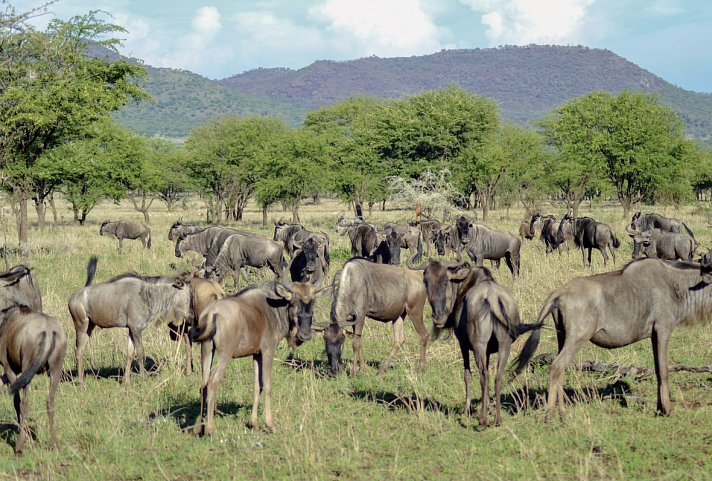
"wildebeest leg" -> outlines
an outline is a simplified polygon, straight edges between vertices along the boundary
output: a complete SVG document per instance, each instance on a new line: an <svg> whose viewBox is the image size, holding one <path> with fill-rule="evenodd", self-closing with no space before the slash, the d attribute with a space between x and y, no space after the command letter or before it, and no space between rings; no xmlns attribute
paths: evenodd
<svg viewBox="0 0 712 481"><path fill-rule="evenodd" d="M352 345L353 354L352 375L357 374L361 369L365 369L365 362L362 344L362 335L365 319L361 319L359 323L358 321L354 326Z"/></svg>
<svg viewBox="0 0 712 481"><path fill-rule="evenodd" d="M201 342L201 376L202 378L200 390L200 419L194 428L194 433L199 436L204 435L204 425L207 412L206 406L207 398L207 387L209 380L211 367L214 354L214 345L212 340Z"/></svg>
<svg viewBox="0 0 712 481"><path fill-rule="evenodd" d="M50 369L49 378L50 376L50 384L48 396L46 403L50 433L50 438L52 446L56 449L57 445L55 422L55 397L62 373L62 363L64 356L62 355L59 362L56 362Z"/></svg>
<svg viewBox="0 0 712 481"><path fill-rule="evenodd" d="M17 392L14 397L14 404L17 416L19 429L19 434L15 446L15 454L21 454L23 450L24 445L27 435L28 428L26 419L29 401L29 386L26 387Z"/></svg>
<svg viewBox="0 0 712 481"><path fill-rule="evenodd" d="M606 251L606 246L601 247L598 248L603 258L604 266L607 264L608 259L608 255ZM589 258L589 262L590 264L590 260Z"/></svg>
<svg viewBox="0 0 712 481"><path fill-rule="evenodd" d="M654 328L652 334L652 342L655 365L655 370L658 383L658 394L657 409L659 413L665 416L669 416L672 412L668 383L668 349L669 333L664 330Z"/></svg>
<svg viewBox="0 0 712 481"><path fill-rule="evenodd" d="M122 252L122 245L123 239L117 237L118 243L118 253L121 254Z"/></svg>
<svg viewBox="0 0 712 481"><path fill-rule="evenodd" d="M204 430L205 434L212 436L215 431L214 419L216 408L216 394L217 388L224 376L228 364L231 359L230 355L223 352L219 356L216 368L210 372L209 380L207 386L207 418Z"/></svg>
<svg viewBox="0 0 712 481"><path fill-rule="evenodd" d="M487 341L483 342L479 341L472 343L473 350L476 364L478 368L480 382L482 395L481 402L481 407L479 417L479 424L483 426L488 426L487 418L489 395L487 373L488 370Z"/></svg>
<svg viewBox="0 0 712 481"><path fill-rule="evenodd" d="M186 352L186 359L185 370L186 374L192 374L193 370L192 340L189 334L189 330L187 322L184 322L182 329L182 336Z"/></svg>
<svg viewBox="0 0 712 481"><path fill-rule="evenodd" d="M256 430L259 429L258 412L259 399L263 388L263 356L261 353L253 355L254 379L254 390L253 403L251 415L249 422L250 427Z"/></svg>
<svg viewBox="0 0 712 481"><path fill-rule="evenodd" d="M135 357L135 353L136 351L135 347L132 332L130 327L129 329L127 349L127 357L123 377L123 381L126 388L130 387L130 377L132 362Z"/></svg>
<svg viewBox="0 0 712 481"><path fill-rule="evenodd" d="M394 344L391 351L379 369L378 374L382 375L389 367L397 353L400 351L401 347L405 340L404 331L404 323L403 316L402 316L392 322L392 328L394 336Z"/></svg>
<svg viewBox="0 0 712 481"><path fill-rule="evenodd" d="M616 262L616 257L615 248L614 248L612 243L609 243L608 246L609 249L611 254L614 266L615 266Z"/></svg>
<svg viewBox="0 0 712 481"><path fill-rule="evenodd" d="M588 248L588 266L590 266L592 265L591 260L592 252L592 248Z"/></svg>
<svg viewBox="0 0 712 481"><path fill-rule="evenodd" d="M550 380L547 401L546 415L548 421L553 418L553 410L558 401L560 412L563 415L564 401L565 395L562 382L566 368L574 359L576 354L587 339L583 338L573 339L569 332L569 336L565 339L563 347L552 363L550 373Z"/></svg>
<svg viewBox="0 0 712 481"><path fill-rule="evenodd" d="M470 417L471 397L470 391L471 383L471 376L470 353L469 349L465 343L460 342L460 348L462 356L463 362L464 372L465 394L465 400L464 413L468 418Z"/></svg>
<svg viewBox="0 0 712 481"><path fill-rule="evenodd" d="M271 391L272 387L271 376L271 372L274 353L272 350L265 350L262 355L262 378L264 394L265 398L264 402L265 406L265 426L271 431L275 431L275 426L272 419L271 400Z"/></svg>
<svg viewBox="0 0 712 481"><path fill-rule="evenodd" d="M85 380L83 361L83 353L87 343L95 326L90 320L86 320L83 326L75 324L76 332L76 347L75 354L77 374L80 384L84 384Z"/></svg>
<svg viewBox="0 0 712 481"><path fill-rule="evenodd" d="M425 367L427 346L429 338L429 333L423 321L423 305L416 303L413 307L407 310L407 316L411 319L420 339L420 354L418 368L418 372L422 372Z"/></svg>
<svg viewBox="0 0 712 481"><path fill-rule="evenodd" d="M501 426L501 394L502 382L506 364L510 354L511 342L510 338L506 335L505 339L499 340L498 365L495 383L495 401L496 407L495 426Z"/></svg>

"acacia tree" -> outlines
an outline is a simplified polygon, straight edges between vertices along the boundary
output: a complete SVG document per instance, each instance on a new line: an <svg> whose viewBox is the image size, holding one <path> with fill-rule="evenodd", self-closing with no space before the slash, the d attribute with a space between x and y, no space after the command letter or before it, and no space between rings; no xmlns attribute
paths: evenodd
<svg viewBox="0 0 712 481"><path fill-rule="evenodd" d="M138 65L122 61L110 62L86 56L84 52L91 43L115 50L119 40L110 36L125 31L122 27L104 22L95 11L66 21L52 20L46 30L41 33L22 23L22 17L3 15L0 26L0 98L0 159L4 183L17 197L19 206L18 233L21 250L27 251L27 202L32 197L39 206L51 192L43 181L36 163L43 153L56 146L76 138L89 126L130 101L147 98L148 94L130 79L146 74L145 70ZM42 223L44 210L38 209Z"/></svg>
<svg viewBox="0 0 712 481"><path fill-rule="evenodd" d="M207 200L208 208L208 222L220 222L224 210L227 219L241 220L244 209L254 190L260 165L267 161L271 143L275 137L286 131L286 126L283 120L277 118L260 116L246 117L237 117L231 116L194 129L186 140L185 146L189 155L186 164L191 177Z"/></svg>

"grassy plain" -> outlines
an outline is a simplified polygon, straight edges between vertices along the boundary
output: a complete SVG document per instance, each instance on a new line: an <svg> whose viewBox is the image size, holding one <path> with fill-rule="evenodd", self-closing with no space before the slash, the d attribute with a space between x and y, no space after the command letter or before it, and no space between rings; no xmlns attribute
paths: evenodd
<svg viewBox="0 0 712 481"><path fill-rule="evenodd" d="M274 370L273 408L278 430L272 434L246 428L252 397L252 360L233 360L218 393L217 435L201 440L182 430L194 423L198 412L199 374L187 376L180 371L178 345L169 340L165 326L149 326L144 333L144 346L157 367L142 378L135 374L129 391L119 381L126 348L126 330L96 330L87 347L85 366L91 370L85 388L68 381L61 384L57 396L58 451L50 449L45 404L48 381L44 375L33 380L30 419L38 438L19 459L11 451L16 435L11 397L0 396L0 479L77 480L330 479L467 479L471 480L712 479L712 378L710 374L672 373L671 380L674 414L670 419L655 416L655 379L629 379L568 369L565 383L574 400L562 420L546 424L541 404L548 382L548 367L538 367L505 385L506 406L503 427L480 430L475 420L463 417L464 392L460 354L455 339L430 344L425 373L415 372L418 345L412 324L406 321L406 345L392 368L381 378L375 372L391 347L390 327L368 320L363 340L369 370L356 377L326 378L322 339L317 338L298 349L300 363L286 362L289 352L285 344L278 349ZM172 244L165 238L170 225L180 214L186 222L202 219L202 207L196 200L174 214L157 205L152 215L153 250L143 251L138 241L125 241L123 255L117 254L115 241L98 236L99 224L105 218L141 221L142 217L126 203L98 206L87 226L72 225L67 207L60 207L61 225L30 231L33 252L27 260L11 256L8 264L29 263L39 278L46 312L59 318L68 333L70 346L64 366L70 379L74 368L74 331L66 305L69 295L84 285L86 263L90 254L99 255L98 282L130 269L147 274L168 274L188 268L188 262L174 257ZM494 276L512 290L525 320L533 323L547 294L573 277L607 270L595 251L593 268L582 268L579 253L544 256L544 246L539 241L523 243L521 278L513 282L504 265ZM675 331L670 348L670 364L707 365L712 358L712 336L707 325ZM330 201L302 207L302 221L310 229L328 231L332 238L332 275L349 256L347 241L333 232L334 218L344 206ZM649 340L610 352L588 344L578 359L598 359L611 363L653 367ZM618 251L618 266L629 259L631 250L619 207L583 207L582 213L610 223L624 244ZM667 208L663 213L685 219L704 247L712 246L712 232L700 207ZM494 211L489 225L517 232L521 211ZM271 229L261 229L261 212L250 208L241 227L271 235ZM373 222L407 220L407 210L374 211ZM547 329L539 352L554 352L555 334ZM327 320L329 302L322 299L315 320ZM5 221L8 243L14 245L15 231ZM474 410L478 408L479 386L474 382ZM350 363L352 349L347 345L344 358ZM256 281L267 274L252 274Z"/></svg>

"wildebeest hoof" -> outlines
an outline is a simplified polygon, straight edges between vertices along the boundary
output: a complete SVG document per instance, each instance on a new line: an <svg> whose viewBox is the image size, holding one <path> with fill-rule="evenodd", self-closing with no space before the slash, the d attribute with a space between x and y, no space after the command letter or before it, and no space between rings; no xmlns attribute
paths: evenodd
<svg viewBox="0 0 712 481"><path fill-rule="evenodd" d="M255 419L250 419L248 422L248 427L249 427L254 430L259 430L259 422Z"/></svg>
<svg viewBox="0 0 712 481"><path fill-rule="evenodd" d="M193 434L197 437L202 437L204 434L204 425L201 423L197 424L193 427Z"/></svg>

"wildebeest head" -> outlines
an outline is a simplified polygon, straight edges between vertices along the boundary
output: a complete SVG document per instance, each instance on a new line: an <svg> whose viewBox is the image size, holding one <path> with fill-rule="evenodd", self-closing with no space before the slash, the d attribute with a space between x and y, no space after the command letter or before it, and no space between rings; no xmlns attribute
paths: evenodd
<svg viewBox="0 0 712 481"><path fill-rule="evenodd" d="M329 374L334 377L340 373L341 359L343 344L347 334L345 330L335 322L330 322L324 331L325 350L329 367Z"/></svg>
<svg viewBox="0 0 712 481"><path fill-rule="evenodd" d="M111 222L108 220L106 220L102 222L99 232L100 236L102 236L104 235L104 231L105 227Z"/></svg>
<svg viewBox="0 0 712 481"><path fill-rule="evenodd" d="M168 238L169 241L173 241L177 234L178 229L184 225L181 220L176 220L169 229Z"/></svg>
<svg viewBox="0 0 712 481"><path fill-rule="evenodd" d="M331 287L325 288L317 291L314 285L310 283L294 282L288 287L278 282L274 282L274 293L279 297L289 303L288 308L288 314L291 326L290 333L290 344L295 345L309 340L312 336L313 309L317 297L325 295L330 291Z"/></svg>
<svg viewBox="0 0 712 481"><path fill-rule="evenodd" d="M444 227L436 231L433 241L435 245L436 249L438 255L443 256L445 255L445 247L449 241L449 225L448 227Z"/></svg>
<svg viewBox="0 0 712 481"><path fill-rule="evenodd" d="M456 225L460 238L462 244L466 244L470 241L469 232L470 227L472 223L464 216L460 216L457 220L455 225Z"/></svg>
<svg viewBox="0 0 712 481"><path fill-rule="evenodd" d="M386 236L385 240L389 253L389 264L394 265L400 265L400 253L403 242L402 236L397 232L393 230Z"/></svg>
<svg viewBox="0 0 712 481"><path fill-rule="evenodd" d="M641 232L635 230L631 227L626 227L627 232L631 238L634 244L632 255L632 259L637 259L648 256L647 249L651 244L653 233L652 229Z"/></svg>
<svg viewBox="0 0 712 481"><path fill-rule="evenodd" d="M454 306L457 291L456 287L456 283L460 282L466 278L470 271L469 265L465 263L450 263L435 261L429 261L424 270L423 278L429 303L431 307L433 315L433 323L438 328L444 327L447 322L447 319Z"/></svg>
<svg viewBox="0 0 712 481"><path fill-rule="evenodd" d="M707 284L712 284L712 248L708 252L701 257L700 262L701 276L703 281Z"/></svg>
<svg viewBox="0 0 712 481"><path fill-rule="evenodd" d="M304 256L305 260L305 270L310 275L316 271L318 267L318 251L320 244L317 240L312 237L310 237L301 244L293 241L293 244L297 250L295 253L295 257L299 255L299 249Z"/></svg>

